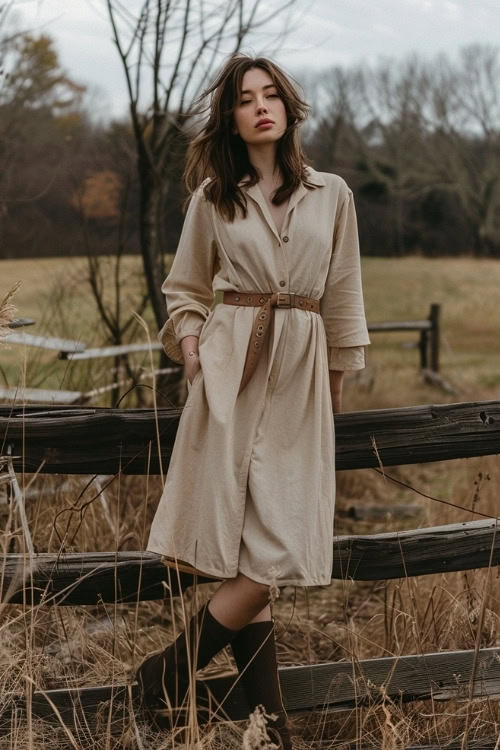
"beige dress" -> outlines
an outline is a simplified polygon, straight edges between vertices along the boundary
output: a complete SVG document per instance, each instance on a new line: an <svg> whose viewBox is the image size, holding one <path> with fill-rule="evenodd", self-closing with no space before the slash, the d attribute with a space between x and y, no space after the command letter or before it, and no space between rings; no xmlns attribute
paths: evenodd
<svg viewBox="0 0 500 750"><path fill-rule="evenodd" d="M331 583L335 494L334 426L328 369L361 369L364 365L364 346L369 344L362 294L357 226L352 192L341 177L307 168L313 188L302 185L291 195L282 230L279 235L258 184L245 189L249 215L230 223L221 219L199 189L191 199L174 261L164 286L169 317L159 336L169 357L182 364L181 339L187 335L198 335L201 369L194 377L181 417L163 492L151 528L147 549L186 562L206 573L223 578L235 577L239 571L258 582L310 586ZM237 396L253 321L260 308L213 303L217 290L285 292L321 299L321 314L295 308L274 308L274 326L267 338L256 371L246 388Z"/></svg>

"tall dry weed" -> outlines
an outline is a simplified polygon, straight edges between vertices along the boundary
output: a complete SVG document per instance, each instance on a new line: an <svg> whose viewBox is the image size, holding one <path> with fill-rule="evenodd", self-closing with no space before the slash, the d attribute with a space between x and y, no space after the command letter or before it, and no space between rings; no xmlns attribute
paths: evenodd
<svg viewBox="0 0 500 750"><path fill-rule="evenodd" d="M19 289L22 283L19 280L11 289L0 303L0 346L7 346L5 342L1 340L6 337L10 332L9 324L14 320L17 310L11 301L12 299Z"/></svg>

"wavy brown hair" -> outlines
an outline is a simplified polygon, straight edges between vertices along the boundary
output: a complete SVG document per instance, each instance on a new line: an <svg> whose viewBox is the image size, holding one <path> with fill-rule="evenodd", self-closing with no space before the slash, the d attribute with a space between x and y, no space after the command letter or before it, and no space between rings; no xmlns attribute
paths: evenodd
<svg viewBox="0 0 500 750"><path fill-rule="evenodd" d="M301 99L289 76L275 62L263 57L251 57L241 53L232 55L226 62L211 85L199 96L194 105L194 111L199 114L208 113L207 122L188 145L184 181L191 195L205 179L210 178L204 188L205 198L215 205L219 214L231 222L235 219L237 207L241 210L243 217L247 216L246 197L238 184L246 174L250 177L244 184L248 186L256 184L261 178L260 172L250 163L246 145L240 135L232 132L234 112L241 94L243 76L249 69L260 68L269 74L285 106L287 126L277 145L277 163L283 177L283 184L273 193L272 202L277 205L283 204L301 183L313 187L307 181L305 155L300 144L298 129L308 115L309 105Z"/></svg>

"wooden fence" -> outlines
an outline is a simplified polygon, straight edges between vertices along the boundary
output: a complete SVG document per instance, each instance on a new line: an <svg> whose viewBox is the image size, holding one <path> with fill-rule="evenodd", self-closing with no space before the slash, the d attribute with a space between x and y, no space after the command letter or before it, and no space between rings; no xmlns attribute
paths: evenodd
<svg viewBox="0 0 500 750"><path fill-rule="evenodd" d="M368 324L369 333L414 331L419 333L419 340L416 344L420 353L420 368L426 381L432 385L436 385L453 394L455 390L438 375L440 346L440 304L432 304L428 319L409 321L373 322ZM78 361L112 357L116 359L129 354L161 350L162 346L157 340L148 343L128 344L95 348L87 348L86 342L41 335L34 335L24 332L9 334L5 339L8 344L18 344L57 351L60 360ZM56 389L0 387L0 399L12 401L20 400L31 403L49 403L53 405L79 405L89 403L95 398L129 384L127 380L113 383L85 392ZM177 374L182 367L172 362L169 368L156 371L156 374ZM35 323L30 319L18 319L10 324L9 328L21 328Z"/></svg>
<svg viewBox="0 0 500 750"><path fill-rule="evenodd" d="M430 308L428 319L411 321L368 323L368 329L370 333L377 332L390 332L415 331L419 333L419 340L417 345L420 353L420 368L424 371L428 370L433 373L438 373L440 365L440 318L441 308L440 304L432 304Z"/></svg>
<svg viewBox="0 0 500 750"><path fill-rule="evenodd" d="M74 408L1 407L0 412L0 454L9 454L17 471L87 474L156 473L167 470L181 410L122 410ZM279 668L285 706L290 712L325 707L335 711L370 705L389 699L398 702L426 699L439 700L468 700L479 696L486 700L500 697L500 647L473 650L396 656L365 660ZM350 469L407 464L500 453L500 401L488 401L347 413L336 416L336 443L337 469ZM159 555L146 552L63 553L57 554L6 554L1 575L2 601L64 605L119 601L132 603L178 594L188 586L210 580L167 568ZM499 518L485 519L432 528L364 536L334 537L332 578L366 580L398 578L497 566L500 562ZM99 687L34 691L30 702L32 714L51 720L58 713L69 726L85 722L91 726L102 703L112 701L114 721L121 722L135 702L136 686L110 685ZM235 719L246 717L245 701L234 676L200 680L197 690L211 694L219 714ZM4 723L13 712L26 710L25 698L17 696L2 715ZM467 748L494 748L497 738L467 743Z"/></svg>
<svg viewBox="0 0 500 750"><path fill-rule="evenodd" d="M14 320L9 323L8 328L13 329L29 326L34 324L36 322L32 319L23 318L19 318Z"/></svg>
<svg viewBox="0 0 500 750"><path fill-rule="evenodd" d="M158 474L167 470L182 409L116 409L93 407L43 407L31 405L0 405L0 453L5 453L5 447L11 445L15 470L73 474ZM336 415L336 470L375 467L379 465L375 445L383 466L411 464L500 453L500 401L485 401L361 411Z"/></svg>
<svg viewBox="0 0 500 750"><path fill-rule="evenodd" d="M440 317L441 305L436 303L431 305L428 319L408 321L374 322L368 324L368 331L373 332L390 332L415 331L419 333L419 340L417 345L420 353L420 366L422 370L429 369L435 372L439 372L440 328ZM153 350L161 350L161 344L155 341L148 344L128 344L88 349L85 343L80 341L72 341L44 336L32 336L26 333L18 335L10 334L9 342L58 350L60 359L80 360L107 357L114 357L118 355ZM35 323L32 319L16 319L8 327L13 328L25 327Z"/></svg>

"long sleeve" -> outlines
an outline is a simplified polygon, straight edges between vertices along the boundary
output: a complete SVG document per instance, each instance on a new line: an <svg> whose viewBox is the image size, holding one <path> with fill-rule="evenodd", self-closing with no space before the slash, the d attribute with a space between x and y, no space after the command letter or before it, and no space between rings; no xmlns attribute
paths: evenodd
<svg viewBox="0 0 500 750"><path fill-rule="evenodd" d="M330 370L345 371L359 370L365 367L365 346L358 346L356 347L328 347L328 367Z"/></svg>
<svg viewBox="0 0 500 750"><path fill-rule="evenodd" d="M159 333L159 338L168 356L177 363L184 363L180 342L183 337L190 335L199 336L204 323L208 316L214 298L212 282L217 253L208 205L201 186L192 196L185 218L181 235L175 256L169 273L162 286L162 291L166 297L167 310L169 318Z"/></svg>
<svg viewBox="0 0 500 750"><path fill-rule="evenodd" d="M327 341L329 369L347 370L362 369L364 365L364 346L370 344L365 315L362 288L359 243L356 215L352 191L349 189L341 207L335 223L333 241L332 254L324 292L320 304L320 311L325 327Z"/></svg>

